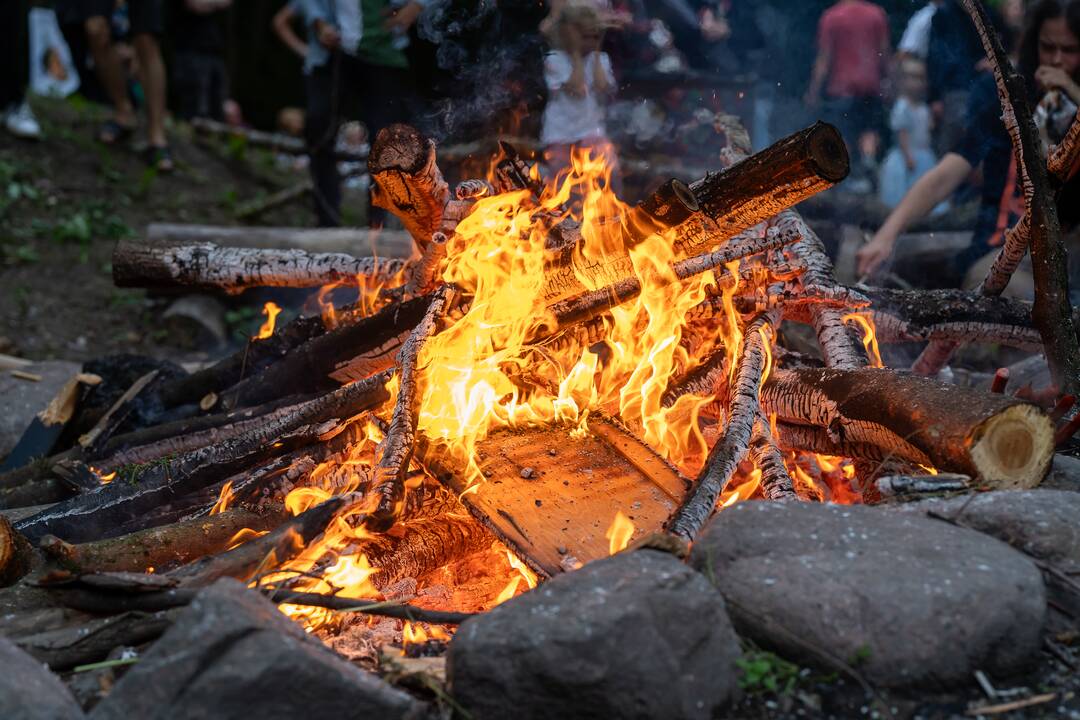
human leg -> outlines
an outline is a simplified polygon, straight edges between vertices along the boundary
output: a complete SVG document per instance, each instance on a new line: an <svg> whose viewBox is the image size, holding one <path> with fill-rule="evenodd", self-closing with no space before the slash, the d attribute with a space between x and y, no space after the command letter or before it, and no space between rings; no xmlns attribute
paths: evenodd
<svg viewBox="0 0 1080 720"><path fill-rule="evenodd" d="M99 139L107 143L112 143L122 139L136 124L135 112L127 93L126 83L123 69L112 47L111 29L109 23L110 3L86 2L83 22L90 51L93 58L98 79L114 108L113 122L105 127L99 135Z"/></svg>
<svg viewBox="0 0 1080 720"><path fill-rule="evenodd" d="M147 132L149 144L157 149L168 146L165 131L166 99L166 73L159 46L158 39L164 29L162 0L140 0L129 5L133 43L138 58L140 78L145 95L148 125Z"/></svg>
<svg viewBox="0 0 1080 720"><path fill-rule="evenodd" d="M339 77L339 58L332 58L326 66L315 68L307 78L307 111L304 129L310 157L310 169L314 192L314 205L317 223L321 227L335 227L340 225L340 210L341 196L340 181L334 150L340 118Z"/></svg>

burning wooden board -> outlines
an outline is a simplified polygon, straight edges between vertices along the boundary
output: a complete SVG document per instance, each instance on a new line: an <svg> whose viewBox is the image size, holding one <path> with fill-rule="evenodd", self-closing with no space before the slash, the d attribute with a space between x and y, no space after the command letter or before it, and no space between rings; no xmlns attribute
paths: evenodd
<svg viewBox="0 0 1080 720"><path fill-rule="evenodd" d="M632 541L659 530L684 497L690 482L658 455L613 421L595 417L588 422L590 434L573 436L569 427L498 431L479 445L476 457L486 480L462 498L470 510L534 570L549 577L610 554L608 532L618 511L633 523ZM466 491L465 473L436 470L441 480L458 493Z"/></svg>

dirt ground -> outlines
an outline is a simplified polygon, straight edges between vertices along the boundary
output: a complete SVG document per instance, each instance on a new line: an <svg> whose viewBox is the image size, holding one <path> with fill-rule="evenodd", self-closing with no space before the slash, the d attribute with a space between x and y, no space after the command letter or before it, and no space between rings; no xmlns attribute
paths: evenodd
<svg viewBox="0 0 1080 720"><path fill-rule="evenodd" d="M47 138L40 142L25 142L0 132L0 352L34 360L63 359L78 361L125 351L175 359L191 349L185 338L173 338L159 320L170 298L149 298L145 291L115 288L112 281L110 260L113 247L119 238L142 236L148 222L170 222L237 225L236 208L305 179L306 172L280 167L273 154L234 143L195 138L186 126L173 127L170 137L178 168L171 174L157 174L143 162L139 137L129 146L107 147L95 141L95 133L104 116L102 108L78 101L36 100L34 106ZM245 333L260 322L258 297L228 298L227 322L229 333ZM259 224L303 226L312 222L306 199L263 215Z"/></svg>

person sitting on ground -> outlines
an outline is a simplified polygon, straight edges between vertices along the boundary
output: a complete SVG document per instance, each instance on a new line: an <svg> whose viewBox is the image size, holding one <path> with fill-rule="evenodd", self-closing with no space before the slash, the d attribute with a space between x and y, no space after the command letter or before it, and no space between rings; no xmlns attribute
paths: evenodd
<svg viewBox="0 0 1080 720"><path fill-rule="evenodd" d="M601 17L594 4L574 2L565 5L550 28L549 40L554 48L545 57L544 73L549 95L543 116L541 137L546 165L552 176L570 166L571 147L588 151L594 156L603 156L611 170L613 186L617 187L618 162L614 146L607 137L604 107L617 87L608 55L600 49L602 37Z"/></svg>
<svg viewBox="0 0 1080 720"><path fill-rule="evenodd" d="M876 273L890 256L901 232L952 194L979 165L984 169L981 202L970 246L955 258L953 270L957 278L967 276L961 285L971 288L981 280L1003 241L1005 231L1015 224L1024 211L1023 200L1017 181L1016 161L1009 136L1001 119L1002 112L993 75L985 72L973 86L967 115L968 129L953 150L944 155L933 169L917 181L867 245L858 251L858 273L865 275ZM1019 67L1028 87L1029 97L1039 98L1048 93L1063 93L1075 103L1080 102L1080 0L1040 0L1031 8L1020 46ZM1068 229L1080 222L1080 181L1073 173L1058 194L1057 206L1062 227ZM1030 280L1014 276L1012 293L1030 296L1034 290Z"/></svg>
<svg viewBox="0 0 1080 720"><path fill-rule="evenodd" d="M83 25L98 78L113 106L113 115L102 127L97 135L100 142L112 145L126 140L135 132L137 121L134 106L128 95L124 70L112 45L112 32L110 21L115 5L113 0L56 0L55 7L60 23L79 23ZM129 5L130 29L137 58L141 83L145 94L148 125L147 162L159 171L171 171L174 166L165 131L166 97L166 75L158 40L163 31L164 0L133 0Z"/></svg>

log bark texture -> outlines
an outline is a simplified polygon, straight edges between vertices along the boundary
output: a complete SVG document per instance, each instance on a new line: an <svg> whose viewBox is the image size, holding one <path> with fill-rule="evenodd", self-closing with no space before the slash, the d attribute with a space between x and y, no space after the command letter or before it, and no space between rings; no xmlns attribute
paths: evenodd
<svg viewBox="0 0 1080 720"><path fill-rule="evenodd" d="M404 578L421 578L425 575L463 557L491 546L495 536L462 508L460 514L446 515L406 522L401 525L399 535L384 534L365 544L359 551L366 555L372 567L380 569L371 578L374 585L382 591Z"/></svg>
<svg viewBox="0 0 1080 720"><path fill-rule="evenodd" d="M915 376L904 375L884 369L862 368L856 370L804 369L777 371L762 388L761 401L764 414L776 413L779 422L823 428L831 441L839 445L855 443L875 446L900 459L978 478L997 488L1030 488L1039 484L1049 468L1053 453L1053 425L1047 415L1035 406L1009 397L962 388Z"/></svg>
<svg viewBox="0 0 1080 720"><path fill-rule="evenodd" d="M70 542L82 542L111 536L112 529L124 522L130 522L149 510L205 486L261 459L292 449L281 438L292 432L332 418L350 417L384 403L389 397L385 386L392 375L389 371L341 388L300 406L294 411L228 441L146 466L132 468L117 479L95 491L59 503L48 510L20 522L17 527L33 542L48 534L54 534ZM309 439L300 435L294 444L300 444ZM315 427L311 430L317 434L320 428Z"/></svg>
<svg viewBox="0 0 1080 720"><path fill-rule="evenodd" d="M422 253L436 231L440 230L445 209L450 199L449 188L436 164L435 144L409 125L394 124L380 130L371 149L368 166L373 182L372 203L391 212L401 220Z"/></svg>
<svg viewBox="0 0 1080 720"><path fill-rule="evenodd" d="M302 250L270 250L222 247L209 243L189 245L150 245L141 240L125 239L118 243L113 254L113 279L118 287L175 287L219 289L229 292L238 292L251 287L318 287L329 284L353 282L358 275L389 283L395 280L404 269L404 260L370 257L358 257L337 253L309 253Z"/></svg>
<svg viewBox="0 0 1080 720"><path fill-rule="evenodd" d="M79 544L71 544L52 536L44 536L39 545L46 554L64 566L79 572L147 572L151 569L156 572L163 572L206 556L226 551L233 538L242 530L266 531L275 528L289 517L283 508L260 513L237 507L209 517L187 520L122 536Z"/></svg>
<svg viewBox="0 0 1080 720"><path fill-rule="evenodd" d="M398 361L400 385L388 432L380 448L380 456L374 470L373 495L378 499L372 514L372 527L385 532L400 515L405 492L405 477L414 451L422 392L417 364L424 345L437 331L439 322L453 301L455 290L452 285L443 285L434 295L420 323L412 330L400 351Z"/></svg>
<svg viewBox="0 0 1080 720"><path fill-rule="evenodd" d="M55 672L62 672L78 666L105 659L108 654L118 647L139 645L155 640L171 626L180 610L162 610L155 612L127 612L111 617L94 619L84 624L55 629L15 638L14 642L23 650Z"/></svg>
<svg viewBox="0 0 1080 720"><path fill-rule="evenodd" d="M768 351L765 343L771 343L772 326L776 321L775 314L762 314L749 324L744 332L743 344L735 375L729 390L727 422L723 434L710 451L707 461L686 498L668 523L668 532L692 542L698 532L714 511L719 496L748 451L754 425L759 413L759 394Z"/></svg>

